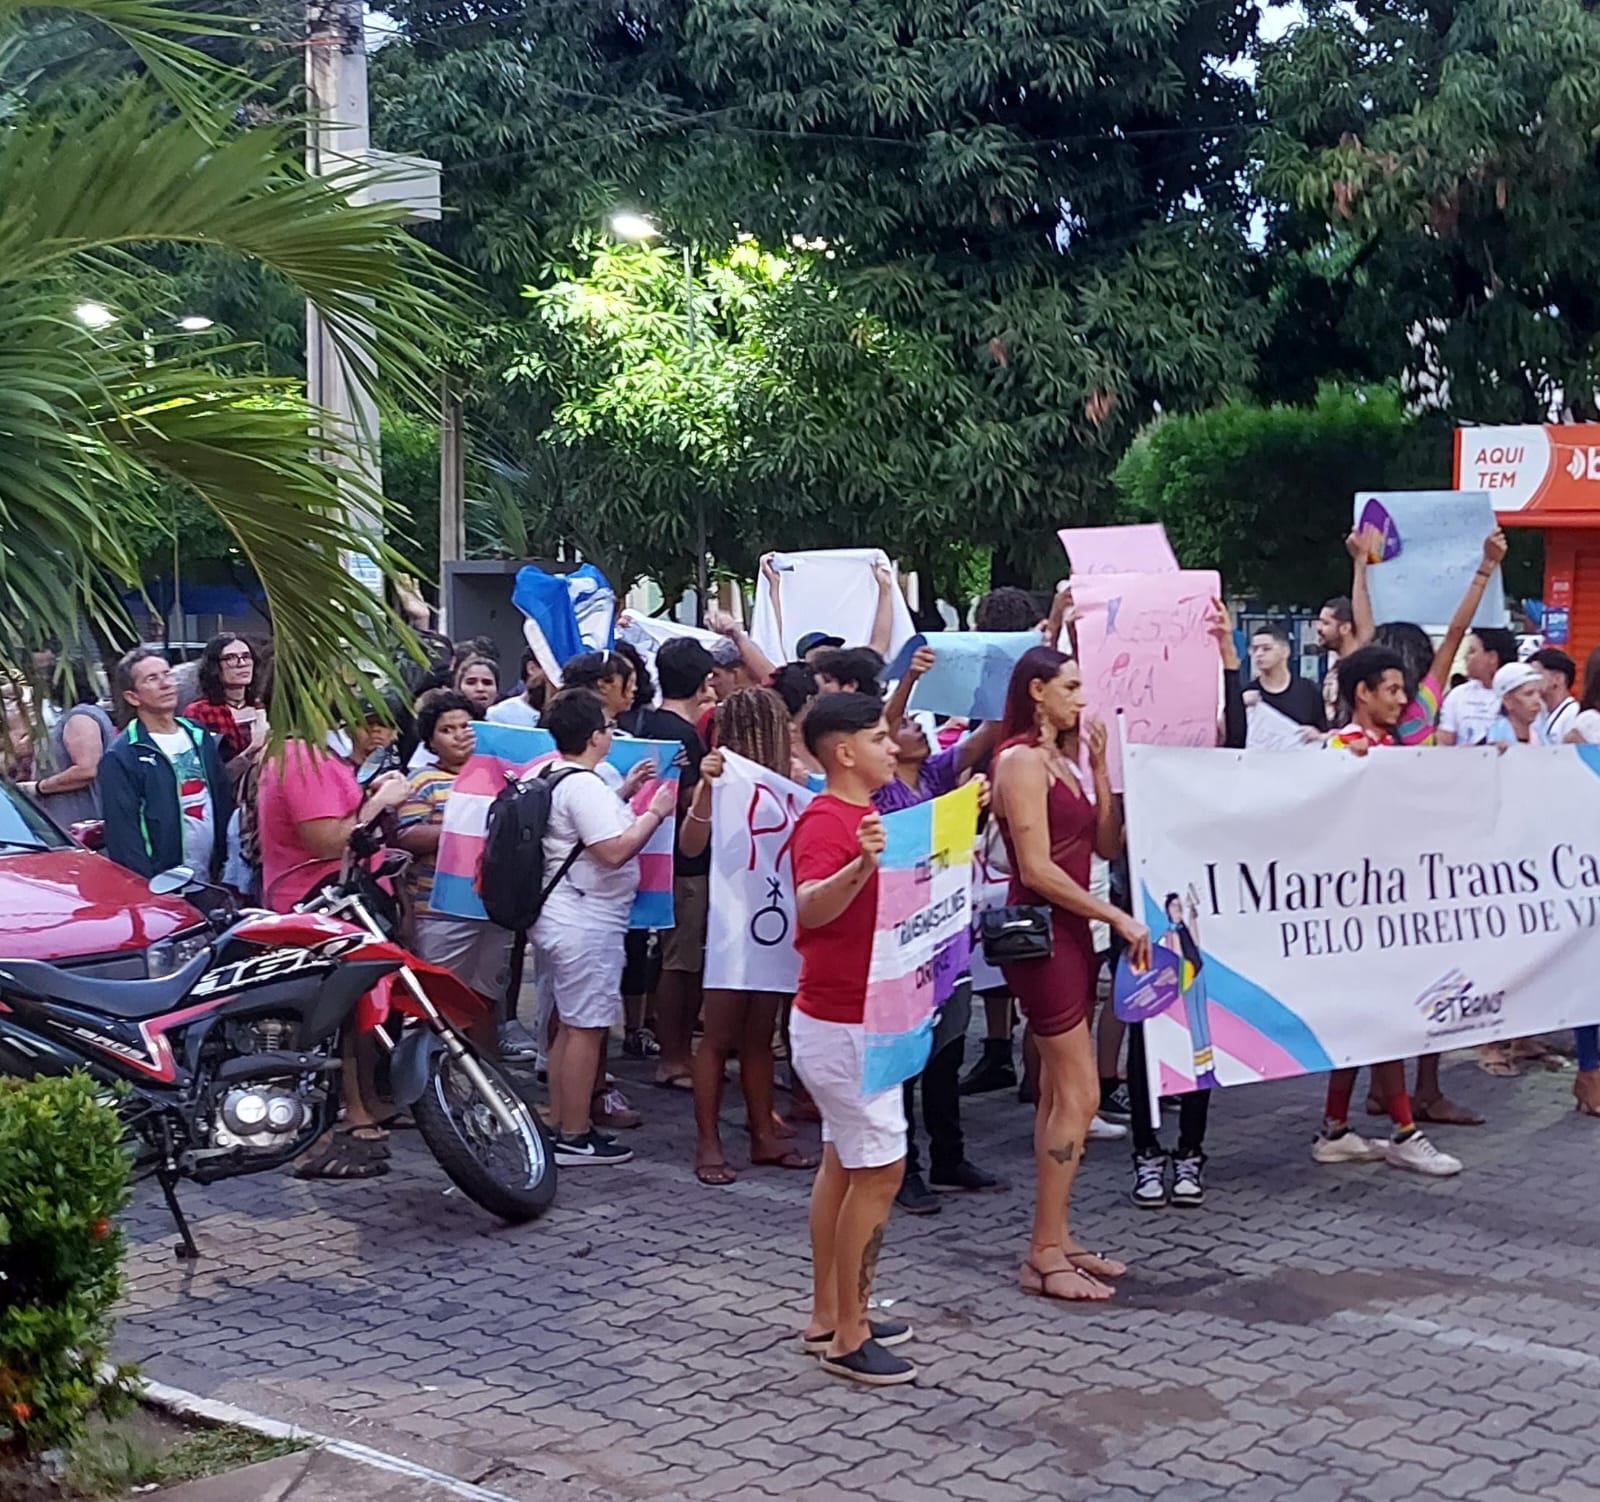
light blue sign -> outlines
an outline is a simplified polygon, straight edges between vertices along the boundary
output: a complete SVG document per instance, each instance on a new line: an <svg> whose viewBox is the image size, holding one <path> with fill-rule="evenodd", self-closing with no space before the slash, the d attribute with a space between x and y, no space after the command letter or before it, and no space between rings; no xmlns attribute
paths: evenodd
<svg viewBox="0 0 1600 1502"><path fill-rule="evenodd" d="M1451 620L1481 561L1484 540L1499 525L1487 492L1444 491L1358 492L1354 499L1353 520L1358 522L1369 505L1376 500L1391 519L1398 544L1392 556L1368 566L1367 579L1376 623L1405 621L1428 627L1443 627ZM1491 577L1473 623L1498 626L1505 624L1507 608L1499 569Z"/></svg>
<svg viewBox="0 0 1600 1502"><path fill-rule="evenodd" d="M1011 633L943 632L931 636L917 635L908 642L887 671L891 680L903 677L917 648L927 646L935 653L935 665L914 685L909 708L981 721L1001 719L1010 676L1017 661L1029 649L1042 643L1038 630Z"/></svg>

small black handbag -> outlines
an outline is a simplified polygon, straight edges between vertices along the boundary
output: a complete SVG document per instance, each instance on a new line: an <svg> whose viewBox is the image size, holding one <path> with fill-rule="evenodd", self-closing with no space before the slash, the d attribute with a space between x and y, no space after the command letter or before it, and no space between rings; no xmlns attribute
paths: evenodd
<svg viewBox="0 0 1600 1502"><path fill-rule="evenodd" d="M1053 952L1053 933L1050 908L1044 906L1009 906L985 910L979 913L979 936L985 958L993 966L1049 959Z"/></svg>

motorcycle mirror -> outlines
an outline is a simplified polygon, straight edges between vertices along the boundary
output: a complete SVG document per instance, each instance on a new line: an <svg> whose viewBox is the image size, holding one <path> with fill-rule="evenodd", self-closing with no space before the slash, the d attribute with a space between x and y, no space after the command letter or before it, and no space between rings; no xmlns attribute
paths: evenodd
<svg viewBox="0 0 1600 1502"><path fill-rule="evenodd" d="M182 866L178 866L159 873L152 877L148 884L148 890L154 895L168 895L179 892L194 884L196 879L192 869Z"/></svg>

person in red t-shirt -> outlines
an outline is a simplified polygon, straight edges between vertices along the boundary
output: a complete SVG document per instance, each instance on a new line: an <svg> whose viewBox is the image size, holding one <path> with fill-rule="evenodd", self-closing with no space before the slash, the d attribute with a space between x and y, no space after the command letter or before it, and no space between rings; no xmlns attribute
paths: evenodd
<svg viewBox="0 0 1600 1502"><path fill-rule="evenodd" d="M1410 1097L1407 1093L1404 1060L1371 1065L1372 1094L1385 1104L1394 1127L1388 1143L1367 1140L1348 1128L1348 1113L1359 1069L1341 1068L1330 1073L1323 1128L1313 1144L1312 1159L1322 1165L1386 1160L1390 1166L1430 1176L1450 1176L1461 1172L1461 1161L1438 1150L1415 1125ZM1395 731L1407 707L1408 697L1402 658L1383 646L1364 646L1342 658L1338 670L1341 699L1352 706L1352 722L1329 737L1328 747L1364 756L1376 748L1394 746Z"/></svg>
<svg viewBox="0 0 1600 1502"><path fill-rule="evenodd" d="M895 747L877 698L853 693L829 693L815 699L804 727L807 748L826 771L826 787L796 823L791 852L796 898L801 971L791 1025L792 1062L821 1110L824 1156L812 1193L810 1220L813 1263L813 1308L802 1342L829 1373L876 1387L914 1381L917 1369L887 1348L912 1338L908 1324L867 1320L869 1294L893 1200L902 1180L907 1128L900 1084L863 1096L864 1012L877 909L878 862L887 838L871 796L895 776Z"/></svg>

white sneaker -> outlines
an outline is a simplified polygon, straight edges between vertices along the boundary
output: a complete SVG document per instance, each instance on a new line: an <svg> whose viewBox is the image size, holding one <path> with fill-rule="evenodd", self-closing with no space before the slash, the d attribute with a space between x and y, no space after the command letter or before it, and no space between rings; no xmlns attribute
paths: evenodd
<svg viewBox="0 0 1600 1502"><path fill-rule="evenodd" d="M1445 1177L1460 1173L1463 1166L1460 1160L1439 1150L1419 1129L1403 1141L1391 1141L1385 1144L1387 1162L1392 1167L1430 1176Z"/></svg>
<svg viewBox="0 0 1600 1502"><path fill-rule="evenodd" d="M1115 1141L1125 1139L1128 1134L1128 1126L1106 1122L1098 1114L1093 1117L1088 1132L1088 1139L1092 1141Z"/></svg>
<svg viewBox="0 0 1600 1502"><path fill-rule="evenodd" d="M1313 1145L1312 1156L1314 1161L1321 1164L1375 1162L1389 1159L1389 1150L1385 1143L1364 1138L1348 1129L1335 1136L1319 1133Z"/></svg>

